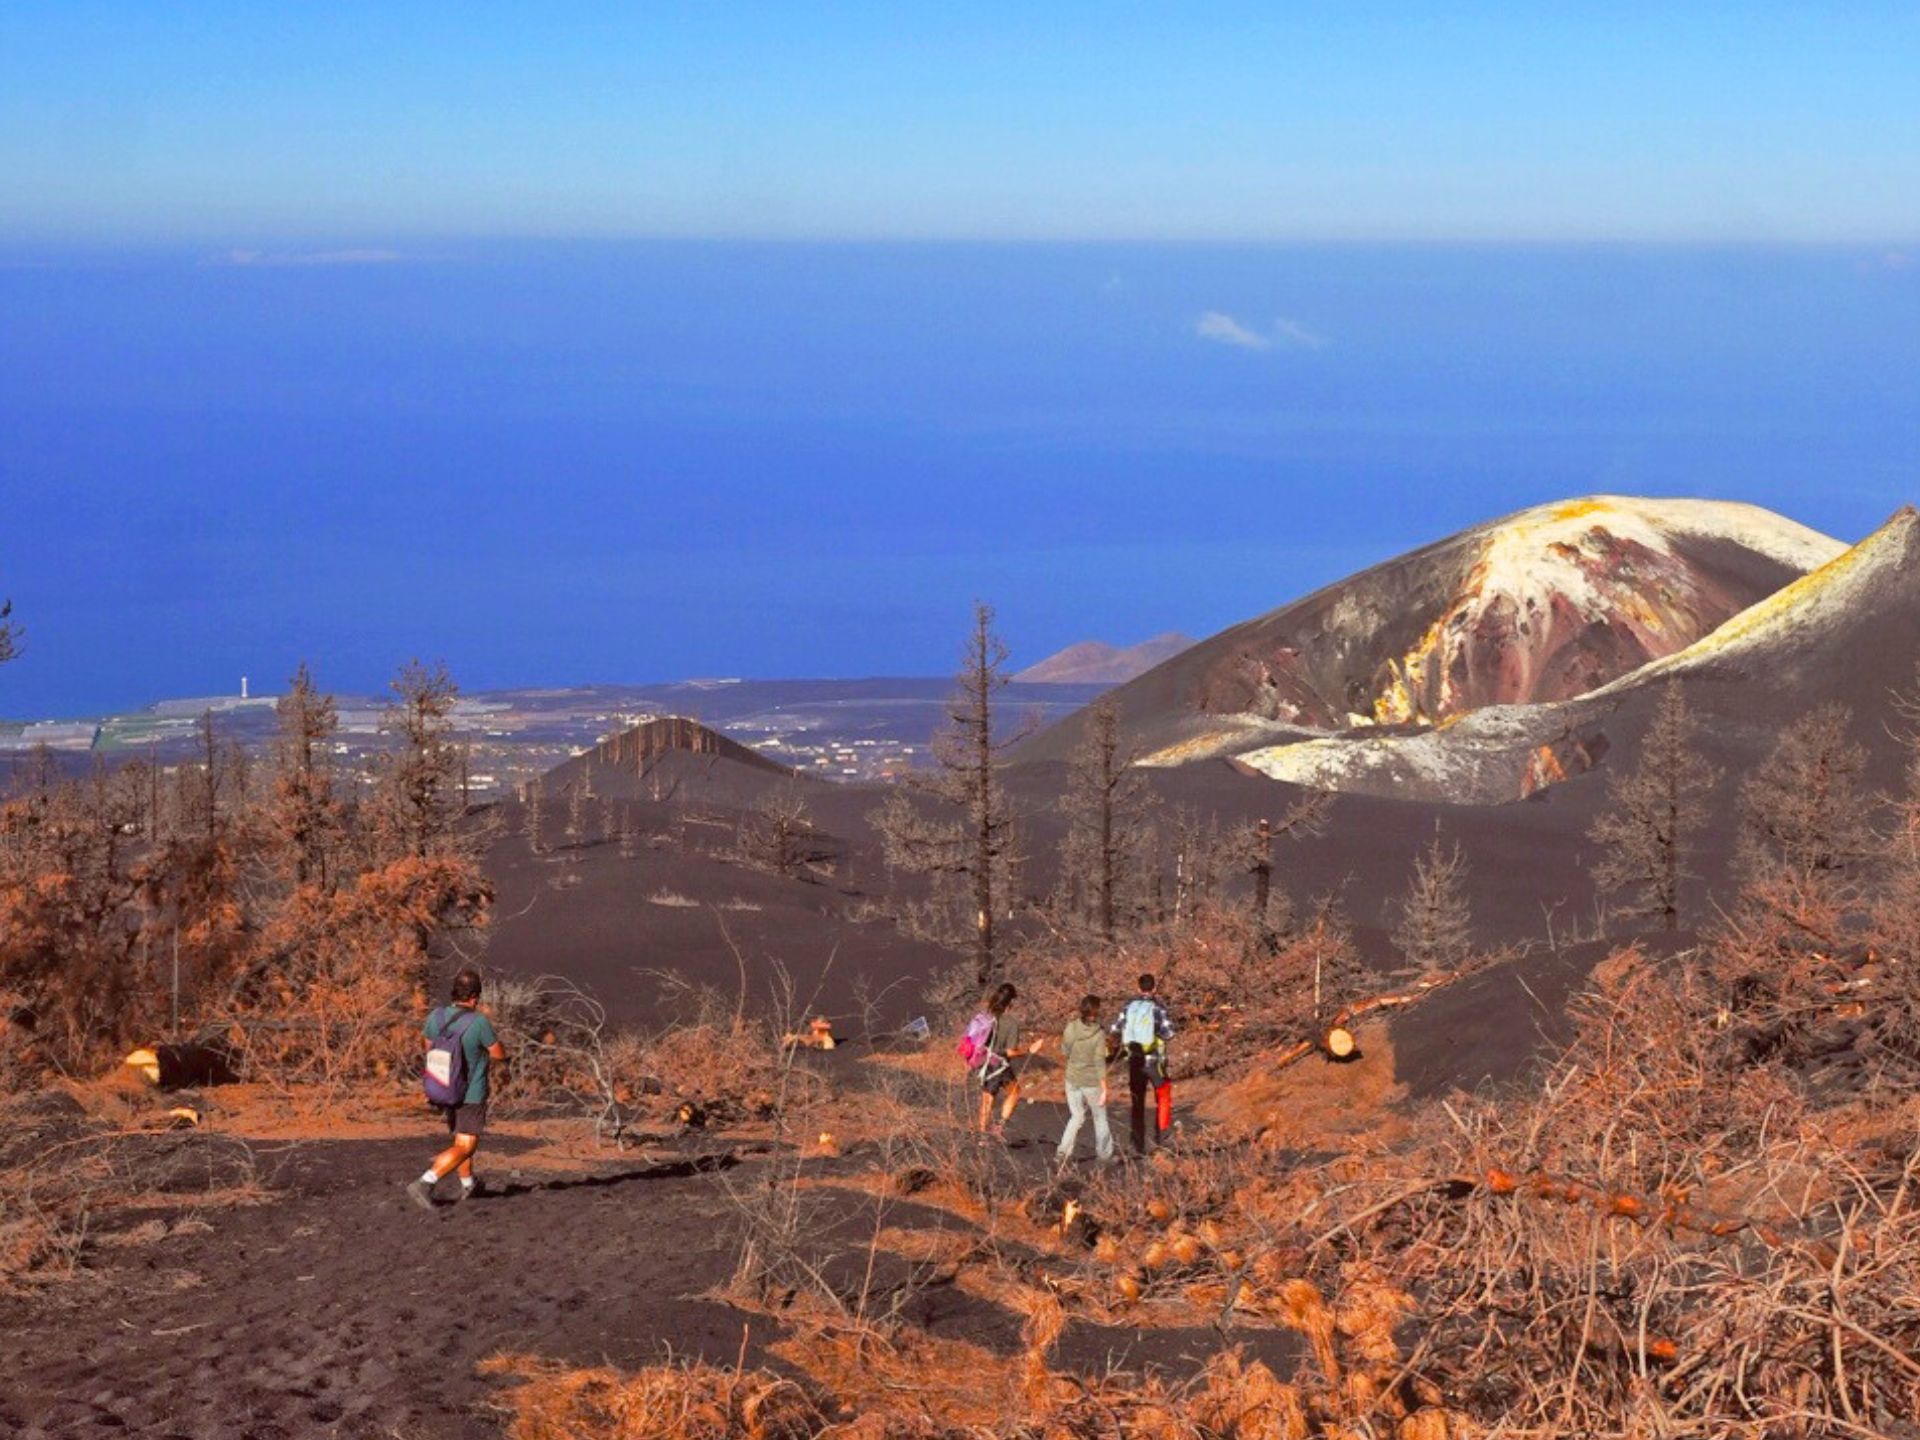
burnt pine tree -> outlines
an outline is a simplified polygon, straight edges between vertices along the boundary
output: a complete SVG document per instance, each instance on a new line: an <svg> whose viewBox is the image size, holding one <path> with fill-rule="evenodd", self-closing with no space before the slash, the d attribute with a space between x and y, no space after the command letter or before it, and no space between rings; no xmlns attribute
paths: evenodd
<svg viewBox="0 0 1920 1440"><path fill-rule="evenodd" d="M992 607L978 601L945 723L932 744L933 770L908 775L874 817L889 867L929 877L937 901L964 896L969 908L976 979L983 988L997 975L995 911L1014 861L1012 816L999 776L1002 753L1020 737L1002 738L995 733L996 697L1005 684L1006 648L994 631ZM934 802L934 815L915 802L915 796Z"/></svg>
<svg viewBox="0 0 1920 1440"><path fill-rule="evenodd" d="M1220 888L1223 870L1228 867L1236 847L1232 835L1223 834L1216 816L1183 804L1173 808L1166 828L1173 880L1172 920L1181 924L1194 919Z"/></svg>
<svg viewBox="0 0 1920 1440"><path fill-rule="evenodd" d="M390 686L396 698L384 722L395 743L383 758L375 802L380 839L389 856L423 858L462 851L460 828L463 812L460 790L461 751L454 737L452 711L459 691L442 664L428 667L415 660L403 667Z"/></svg>
<svg viewBox="0 0 1920 1440"><path fill-rule="evenodd" d="M1638 917L1659 919L1667 932L1679 929L1683 886L1694 877L1690 868L1694 843L1707 821L1709 799L1719 779L1718 771L1703 759L1692 744L1697 724L1687 708L1680 682L1671 679L1665 689L1634 768L1609 778L1610 809L1596 818L1589 834L1604 852L1593 877L1601 891L1621 895L1625 912Z"/></svg>
<svg viewBox="0 0 1920 1440"><path fill-rule="evenodd" d="M1916 666L1913 689L1893 697L1901 726L1899 737L1905 750L1904 788L1895 801L1883 876L1875 892L1869 915L1869 938L1886 968L1885 992L1871 1021L1881 1052L1891 1058L1909 1083L1920 1070L1920 666Z"/></svg>
<svg viewBox="0 0 1920 1440"><path fill-rule="evenodd" d="M1416 860L1410 886L1400 903L1398 918L1390 936L1411 967L1424 971L1450 971L1460 968L1473 952L1471 908L1466 889L1467 861L1457 842L1446 845L1437 830L1433 838Z"/></svg>
<svg viewBox="0 0 1920 1440"><path fill-rule="evenodd" d="M327 891L333 887L333 852L342 835L345 807L336 795L329 745L339 723L334 698L316 691L308 666L302 662L275 708L279 730L275 746L272 797L267 816L267 830L294 886L314 884Z"/></svg>
<svg viewBox="0 0 1920 1440"><path fill-rule="evenodd" d="M577 848L583 843L586 828L585 819L585 807L590 788L590 782L584 778L585 771L582 778L575 780L568 788L568 804L565 834L570 846Z"/></svg>
<svg viewBox="0 0 1920 1440"><path fill-rule="evenodd" d="M1896 799L1886 847L1886 873L1874 902L1871 919L1874 942L1884 953L1904 957L1903 965L1909 977L1920 977L1920 665L1916 666L1913 689L1894 696L1894 705L1903 727L1899 733L1906 759L1903 790ZM1920 1000L1920 983L1910 978L1909 983L1915 986L1916 1000Z"/></svg>
<svg viewBox="0 0 1920 1440"><path fill-rule="evenodd" d="M1252 877L1252 912L1257 936L1263 945L1270 944L1276 939L1274 922L1273 847L1276 840L1313 838L1323 833L1332 810L1332 792L1308 791L1287 808L1276 823L1268 817L1237 827L1231 838L1232 847L1244 857L1245 868ZM1292 901L1283 890L1280 897L1282 928L1291 921Z"/></svg>
<svg viewBox="0 0 1920 1440"><path fill-rule="evenodd" d="M1069 822L1063 848L1063 867L1085 916L1108 946L1114 944L1123 909L1139 908L1131 892L1139 890L1144 877L1143 850L1147 837L1145 817L1152 801L1144 780L1134 765L1138 751L1123 745L1117 707L1104 697L1090 708L1085 734L1070 758L1068 786L1060 804Z"/></svg>
<svg viewBox="0 0 1920 1440"><path fill-rule="evenodd" d="M759 797L744 818L741 833L742 853L749 862L766 868L783 878L803 877L831 855L822 837L812 824L811 811L801 780L797 777Z"/></svg>
<svg viewBox="0 0 1920 1440"><path fill-rule="evenodd" d="M1804 880L1836 879L1876 852L1879 844L1865 787L1866 750L1848 737L1853 714L1844 704L1824 703L1788 727L1767 759L1742 787L1741 860L1749 876L1775 865Z"/></svg>

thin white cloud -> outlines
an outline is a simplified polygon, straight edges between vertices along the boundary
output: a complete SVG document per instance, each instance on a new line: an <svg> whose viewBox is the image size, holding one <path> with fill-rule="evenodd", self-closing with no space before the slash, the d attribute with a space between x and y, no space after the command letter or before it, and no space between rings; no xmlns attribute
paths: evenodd
<svg viewBox="0 0 1920 1440"><path fill-rule="evenodd" d="M407 258L399 251L375 248L347 248L334 250L303 252L272 252L244 249L234 249L212 259L210 263L225 266L254 267L331 266L375 265L397 263Z"/></svg>
<svg viewBox="0 0 1920 1440"><path fill-rule="evenodd" d="M1323 337L1296 321L1284 317L1276 318L1274 329L1281 342L1295 347L1316 350L1324 348L1327 342Z"/></svg>
<svg viewBox="0 0 1920 1440"><path fill-rule="evenodd" d="M1200 315L1195 324L1195 334L1198 338L1243 349L1262 351L1272 349L1272 340L1248 328L1228 314L1216 311L1207 311Z"/></svg>
<svg viewBox="0 0 1920 1440"><path fill-rule="evenodd" d="M1298 321L1285 317L1276 317L1269 332L1252 329L1225 312L1207 311L1198 316L1194 331L1198 338L1247 350L1268 351L1277 347L1318 350L1327 346L1325 338Z"/></svg>

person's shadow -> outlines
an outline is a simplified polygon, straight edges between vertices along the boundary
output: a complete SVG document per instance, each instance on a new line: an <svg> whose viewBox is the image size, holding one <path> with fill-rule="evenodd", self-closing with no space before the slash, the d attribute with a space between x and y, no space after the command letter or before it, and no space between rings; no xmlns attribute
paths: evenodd
<svg viewBox="0 0 1920 1440"><path fill-rule="evenodd" d="M618 1172L533 1181L515 1178L502 1182L485 1177L471 1198L475 1201L492 1201L541 1192L560 1192L581 1189L603 1189L643 1181L685 1178L727 1170L741 1163L737 1154L727 1152L691 1157Z"/></svg>

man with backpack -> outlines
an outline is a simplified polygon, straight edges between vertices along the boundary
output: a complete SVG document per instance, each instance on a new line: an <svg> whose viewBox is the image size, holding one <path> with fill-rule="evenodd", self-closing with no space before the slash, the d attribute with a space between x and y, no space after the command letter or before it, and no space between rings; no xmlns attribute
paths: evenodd
<svg viewBox="0 0 1920 1440"><path fill-rule="evenodd" d="M1124 1049L1127 1058L1131 1108L1131 1138L1136 1155L1146 1155L1145 1094L1151 1086L1156 1100L1155 1145L1163 1145L1171 1126L1171 1089L1166 1060L1166 1044L1175 1034L1166 1010L1156 995L1156 978L1145 972L1138 977L1139 994L1125 1005L1110 1030Z"/></svg>
<svg viewBox="0 0 1920 1440"><path fill-rule="evenodd" d="M453 977L450 1004L430 1012L423 1029L426 1052L422 1081L428 1101L444 1113L451 1141L420 1177L406 1186L413 1202L430 1211L435 1206L434 1191L440 1179L458 1170L461 1200L474 1194L473 1156L485 1127L492 1062L506 1060L504 1050L488 1017L477 1009L482 987L480 973L468 966Z"/></svg>

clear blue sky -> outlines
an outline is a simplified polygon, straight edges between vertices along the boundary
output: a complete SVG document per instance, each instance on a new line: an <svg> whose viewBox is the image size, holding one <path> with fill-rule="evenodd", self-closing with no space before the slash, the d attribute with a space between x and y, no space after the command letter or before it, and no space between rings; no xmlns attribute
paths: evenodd
<svg viewBox="0 0 1920 1440"><path fill-rule="evenodd" d="M254 241L475 235L1036 238L1606 238L1907 241L1920 232L1920 7L1904 3L1466 4L790 3L326 3L11 0L0 8L0 231L19 239Z"/></svg>
<svg viewBox="0 0 1920 1440"><path fill-rule="evenodd" d="M1920 487L1920 7L1883 5L746 5L98 4L0 3L0 587L30 629L27 656L0 671L0 716L78 714L280 680L305 658L337 689L371 691L406 657L444 658L470 687L687 677L931 673L948 667L972 597L992 598L1021 661L1080 639L1211 632L1404 549L1526 504L1598 491L1741 497L1856 539Z"/></svg>

